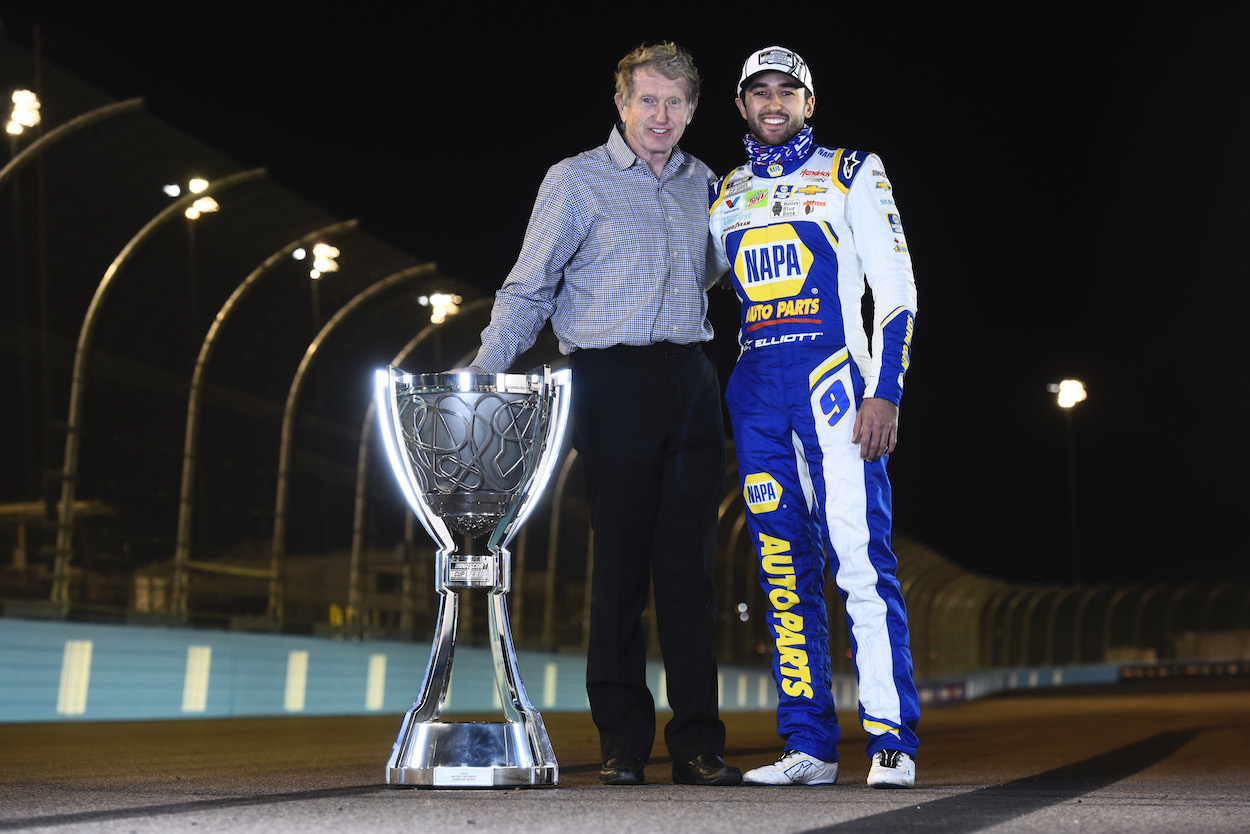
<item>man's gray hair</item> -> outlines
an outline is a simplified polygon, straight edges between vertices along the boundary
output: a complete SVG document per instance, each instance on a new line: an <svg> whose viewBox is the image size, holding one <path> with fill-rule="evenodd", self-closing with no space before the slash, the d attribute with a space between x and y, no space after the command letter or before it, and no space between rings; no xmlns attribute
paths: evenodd
<svg viewBox="0 0 1250 834"><path fill-rule="evenodd" d="M691 103L697 103L701 87L701 78L691 55L686 50L671 41L657 44L640 46L624 57L618 64L616 74L616 92L622 100L628 102L632 96L634 71L643 67L651 67L669 80L687 79Z"/></svg>

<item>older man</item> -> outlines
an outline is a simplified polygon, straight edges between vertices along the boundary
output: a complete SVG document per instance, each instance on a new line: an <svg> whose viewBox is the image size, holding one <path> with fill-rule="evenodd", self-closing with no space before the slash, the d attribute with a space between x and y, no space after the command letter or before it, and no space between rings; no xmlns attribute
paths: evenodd
<svg viewBox="0 0 1250 834"><path fill-rule="evenodd" d="M707 317L709 242L706 209L711 170L677 146L698 102L700 78L689 54L672 43L637 48L618 63L615 102L620 118L604 145L553 165L541 185L518 261L500 289L471 371L505 372L549 321L572 368L573 441L581 456L595 537L587 680L592 716L600 732L604 784L641 785L656 731L655 702L645 682L647 637L641 619L651 584L672 718L664 729L674 782L699 785L739 784L742 774L722 760L726 732L718 713L713 574L718 496L726 456L717 375L701 346L714 335Z"/></svg>

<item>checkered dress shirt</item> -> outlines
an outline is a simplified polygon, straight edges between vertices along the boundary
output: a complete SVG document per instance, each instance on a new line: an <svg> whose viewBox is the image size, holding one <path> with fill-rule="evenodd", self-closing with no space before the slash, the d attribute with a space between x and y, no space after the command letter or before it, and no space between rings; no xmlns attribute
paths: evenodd
<svg viewBox="0 0 1250 834"><path fill-rule="evenodd" d="M619 344L644 345L665 341L681 344L712 339L713 331L707 319L707 288L719 275L708 276L712 255L707 213L709 185L716 180L705 164L675 147L659 179L629 146L617 128L612 130L607 144L558 163L549 170L539 190L518 260L497 294L490 323L482 334L482 346L473 363L488 372L504 372L532 345L549 318L564 355L579 349L604 348Z"/></svg>

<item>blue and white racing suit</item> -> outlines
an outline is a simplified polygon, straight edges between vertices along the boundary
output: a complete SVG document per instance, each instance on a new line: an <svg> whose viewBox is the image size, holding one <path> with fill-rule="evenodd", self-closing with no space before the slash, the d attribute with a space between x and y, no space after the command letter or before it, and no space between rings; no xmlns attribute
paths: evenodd
<svg viewBox="0 0 1250 834"><path fill-rule="evenodd" d="M721 180L711 198L711 237L727 261L742 307L741 354L726 390L749 529L760 559L760 582L770 601L768 626L775 645L773 669L779 691L778 730L787 746L829 762L838 760L839 733L832 691L823 572L828 563L845 606L859 688L859 718L870 735L867 754L890 748L916 755L919 703L913 679L907 620L890 543L891 496L885 461L865 462L852 438L856 412L866 396L899 403L908 364L917 296L906 240L883 164L875 154L816 146L805 159L767 166L740 166ZM873 300L871 347L862 309L866 276Z"/></svg>

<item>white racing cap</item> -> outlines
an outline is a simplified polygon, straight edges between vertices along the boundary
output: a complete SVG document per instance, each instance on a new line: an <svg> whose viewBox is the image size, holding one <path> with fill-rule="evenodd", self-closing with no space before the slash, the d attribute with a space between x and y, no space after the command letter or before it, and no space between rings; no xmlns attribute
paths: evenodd
<svg viewBox="0 0 1250 834"><path fill-rule="evenodd" d="M768 71L778 71L790 76L807 88L808 92L815 95L810 71L805 61L795 52L783 46L771 46L751 54L744 63L738 86L738 97L742 96L743 86L748 79L758 73Z"/></svg>

